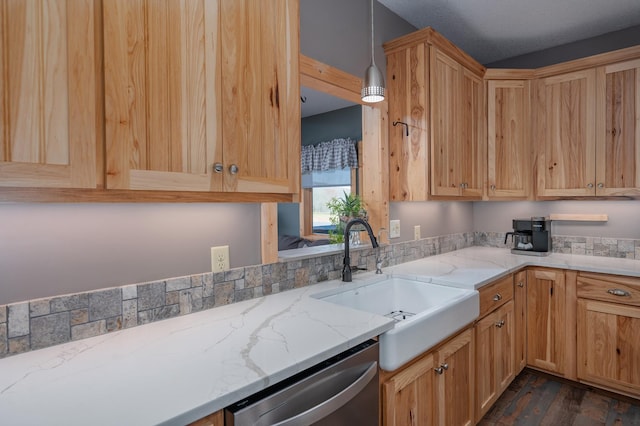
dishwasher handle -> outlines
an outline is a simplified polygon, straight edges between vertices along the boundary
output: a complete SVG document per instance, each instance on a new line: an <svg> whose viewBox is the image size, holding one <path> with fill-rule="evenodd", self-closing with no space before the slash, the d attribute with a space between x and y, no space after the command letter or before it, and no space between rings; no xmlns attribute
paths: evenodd
<svg viewBox="0 0 640 426"><path fill-rule="evenodd" d="M370 365L359 377L345 388L341 390L334 395L323 402L303 412L274 424L273 426L294 426L311 424L323 418L336 411L360 393L377 374L378 363L374 361ZM306 391L303 390L298 396L303 398Z"/></svg>

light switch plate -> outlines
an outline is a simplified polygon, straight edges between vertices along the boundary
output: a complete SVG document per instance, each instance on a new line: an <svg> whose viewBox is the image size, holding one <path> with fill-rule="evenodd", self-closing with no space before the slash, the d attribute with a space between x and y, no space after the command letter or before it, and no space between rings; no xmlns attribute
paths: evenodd
<svg viewBox="0 0 640 426"><path fill-rule="evenodd" d="M419 240L421 237L421 226L419 225L415 225L414 228L414 240Z"/></svg>
<svg viewBox="0 0 640 426"><path fill-rule="evenodd" d="M399 238L400 236L400 220L390 220L389 236L390 240L392 238Z"/></svg>
<svg viewBox="0 0 640 426"><path fill-rule="evenodd" d="M230 269L229 262L229 246L218 246L216 247L211 247L211 268L214 273L218 272L222 272Z"/></svg>

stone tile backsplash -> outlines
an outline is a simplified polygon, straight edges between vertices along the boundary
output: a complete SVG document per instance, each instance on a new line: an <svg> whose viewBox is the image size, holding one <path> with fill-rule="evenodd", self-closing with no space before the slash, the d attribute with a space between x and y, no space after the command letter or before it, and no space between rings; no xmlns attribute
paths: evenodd
<svg viewBox="0 0 640 426"><path fill-rule="evenodd" d="M221 273L207 273L67 295L22 302L0 306L0 358L62 343L91 337L156 321L187 314L329 280L339 279L342 267L342 254L333 254L313 258L237 268ZM468 232L386 245L380 248L384 266L391 266L475 245L481 246L504 247L504 233ZM554 252L640 259L640 240L553 236ZM369 248L351 251L351 265L375 269L377 251Z"/></svg>

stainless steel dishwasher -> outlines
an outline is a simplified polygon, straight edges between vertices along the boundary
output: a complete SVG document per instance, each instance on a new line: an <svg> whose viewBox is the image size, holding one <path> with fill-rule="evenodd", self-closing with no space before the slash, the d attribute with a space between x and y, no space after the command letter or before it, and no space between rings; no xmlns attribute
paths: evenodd
<svg viewBox="0 0 640 426"><path fill-rule="evenodd" d="M379 386L378 381L378 342L370 340L353 348L232 405L225 409L225 425L242 426L270 426L274 425L287 426L326 425L328 426L378 425Z"/></svg>

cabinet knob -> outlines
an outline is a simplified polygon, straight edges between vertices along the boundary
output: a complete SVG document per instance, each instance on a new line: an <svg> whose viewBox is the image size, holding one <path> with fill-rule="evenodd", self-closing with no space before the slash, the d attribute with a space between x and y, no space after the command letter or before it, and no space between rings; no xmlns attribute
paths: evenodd
<svg viewBox="0 0 640 426"><path fill-rule="evenodd" d="M597 186L597 188L602 189L604 188L604 184L602 183L598 183Z"/></svg>
<svg viewBox="0 0 640 426"><path fill-rule="evenodd" d="M590 183L586 186L590 189L593 189L594 188L594 184L592 183Z"/></svg>
<svg viewBox="0 0 640 426"><path fill-rule="evenodd" d="M216 173L222 173L223 169L223 164L221 163L214 163L213 166L213 171Z"/></svg>
<svg viewBox="0 0 640 426"><path fill-rule="evenodd" d="M608 289L607 292L608 293L615 296L624 297L631 297L631 294L627 291L620 289Z"/></svg>
<svg viewBox="0 0 640 426"><path fill-rule="evenodd" d="M233 164L229 166L229 172L233 175L237 174L239 171L239 167L235 164Z"/></svg>
<svg viewBox="0 0 640 426"><path fill-rule="evenodd" d="M501 328L505 325L505 321L503 320L500 321L495 323L495 325L497 328Z"/></svg>
<svg viewBox="0 0 640 426"><path fill-rule="evenodd" d="M502 298L501 294L497 293L499 294L497 294L493 297L493 301L498 301L502 300Z"/></svg>
<svg viewBox="0 0 640 426"><path fill-rule="evenodd" d="M492 184L491 186L490 184L490 189L491 191L495 191L496 189L496 185Z"/></svg>
<svg viewBox="0 0 640 426"><path fill-rule="evenodd" d="M521 288L525 287L524 286L524 283L521 281L517 283L517 286Z"/></svg>
<svg viewBox="0 0 640 426"><path fill-rule="evenodd" d="M438 374L440 375L444 373L445 370L448 370L449 367L447 363L443 364L442 364L438 367L434 368L434 371Z"/></svg>

